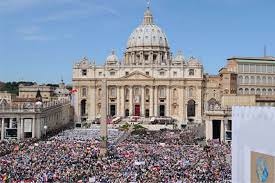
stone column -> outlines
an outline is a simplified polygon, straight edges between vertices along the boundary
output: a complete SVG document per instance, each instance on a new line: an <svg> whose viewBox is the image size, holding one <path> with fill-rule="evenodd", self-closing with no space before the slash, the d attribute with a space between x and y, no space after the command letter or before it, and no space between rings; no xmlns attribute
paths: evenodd
<svg viewBox="0 0 275 183"><path fill-rule="evenodd" d="M5 133L4 135L5 132L4 125L4 118L2 118L1 121L1 141L3 141L5 137Z"/></svg>
<svg viewBox="0 0 275 183"><path fill-rule="evenodd" d="M141 116L145 116L145 103L144 98L145 100L145 95L144 86L141 86Z"/></svg>
<svg viewBox="0 0 275 183"><path fill-rule="evenodd" d="M117 102L116 110L116 114L117 118L119 116L121 116L121 94L120 89L121 91L121 86L117 86L116 98Z"/></svg>
<svg viewBox="0 0 275 183"><path fill-rule="evenodd" d="M148 102L150 102L149 106L150 104L149 114L150 112L149 116L151 117L154 116L154 90L152 85L150 88L150 99L149 97L150 101Z"/></svg>
<svg viewBox="0 0 275 183"><path fill-rule="evenodd" d="M121 88L121 116L124 117L125 117L125 89L123 85Z"/></svg>
<svg viewBox="0 0 275 183"><path fill-rule="evenodd" d="M170 86L167 86L167 92L165 93L167 93L166 97L167 95L167 103L166 101L167 107L166 116L170 116L171 112L171 108L170 97Z"/></svg>
<svg viewBox="0 0 275 183"><path fill-rule="evenodd" d="M21 132L20 135L21 133L20 139L24 139L24 119L22 118L20 118L21 122L20 126L21 124Z"/></svg>
<svg viewBox="0 0 275 183"><path fill-rule="evenodd" d="M220 139L222 142L225 141L225 124L224 126L225 120L221 120L221 128L220 135Z"/></svg>
<svg viewBox="0 0 275 183"><path fill-rule="evenodd" d="M32 120L32 138L35 138L36 136L36 132L35 134L36 128L35 122L36 122L35 118L34 117Z"/></svg>
<svg viewBox="0 0 275 183"><path fill-rule="evenodd" d="M90 99L89 104L90 102L90 113L88 113L89 117L88 115L89 120L94 120L96 117L96 110L95 112L96 108L96 91L95 86L91 86L90 88L91 92L90 91L88 96L90 96L89 99Z"/></svg>
<svg viewBox="0 0 275 183"><path fill-rule="evenodd" d="M129 115L132 116L133 114L133 86L130 86L129 89Z"/></svg>
<svg viewBox="0 0 275 183"><path fill-rule="evenodd" d="M206 140L212 140L213 136L212 138L212 132L213 134L212 129L212 120L206 120L206 129L205 127L206 131Z"/></svg>
<svg viewBox="0 0 275 183"><path fill-rule="evenodd" d="M154 116L158 116L158 90L157 86L155 86L154 91Z"/></svg>
<svg viewBox="0 0 275 183"><path fill-rule="evenodd" d="M21 122L20 118L17 118L16 123L17 121L17 139L21 139Z"/></svg>

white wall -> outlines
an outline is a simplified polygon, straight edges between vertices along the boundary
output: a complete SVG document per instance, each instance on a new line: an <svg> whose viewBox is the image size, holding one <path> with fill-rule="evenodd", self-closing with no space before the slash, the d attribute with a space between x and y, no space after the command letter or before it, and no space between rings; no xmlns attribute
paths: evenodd
<svg viewBox="0 0 275 183"><path fill-rule="evenodd" d="M245 183L250 182L251 178L250 156L252 151L269 155L275 156L275 108L269 107L233 107L232 120L232 129L233 127L232 136L232 164L233 162L232 171L233 175L232 176L233 183Z"/></svg>

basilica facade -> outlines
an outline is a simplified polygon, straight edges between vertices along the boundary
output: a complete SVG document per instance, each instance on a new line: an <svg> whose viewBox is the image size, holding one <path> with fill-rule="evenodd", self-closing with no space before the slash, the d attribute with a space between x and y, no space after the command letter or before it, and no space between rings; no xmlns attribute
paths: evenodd
<svg viewBox="0 0 275 183"><path fill-rule="evenodd" d="M101 108L102 102L107 102L107 111L110 116L124 117L131 116L139 116L147 118L154 117L172 117L181 122L193 121L199 123L202 119L202 97L203 67L199 61L195 58L191 58L185 59L181 52L178 52L175 57L172 56L167 37L160 27L155 24L151 11L148 7L145 12L143 21L132 33L129 38L123 60L119 60L114 51L108 56L104 65L100 66L90 62L86 57L74 65L73 72L73 86L78 91L75 95L76 116L77 120L93 120L101 117ZM102 80L107 79L107 101L101 101L102 89Z"/></svg>

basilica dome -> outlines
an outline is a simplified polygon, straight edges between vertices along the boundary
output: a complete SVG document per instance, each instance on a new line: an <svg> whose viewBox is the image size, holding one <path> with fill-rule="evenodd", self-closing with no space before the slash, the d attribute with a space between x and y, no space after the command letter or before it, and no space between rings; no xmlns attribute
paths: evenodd
<svg viewBox="0 0 275 183"><path fill-rule="evenodd" d="M163 47L167 48L169 47L168 42L168 40L165 34L161 29L161 28L154 24L152 14L149 8L145 11L144 15L144 19L143 23L134 30L128 39L127 48L142 47L149 47L147 46L154 47Z"/></svg>

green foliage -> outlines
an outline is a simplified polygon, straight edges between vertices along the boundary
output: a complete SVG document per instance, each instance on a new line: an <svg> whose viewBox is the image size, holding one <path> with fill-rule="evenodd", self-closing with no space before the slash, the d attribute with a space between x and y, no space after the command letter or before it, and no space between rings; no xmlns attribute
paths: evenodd
<svg viewBox="0 0 275 183"><path fill-rule="evenodd" d="M128 131L130 127L131 126L127 123L126 123L120 127L122 129L120 130L127 131Z"/></svg>

